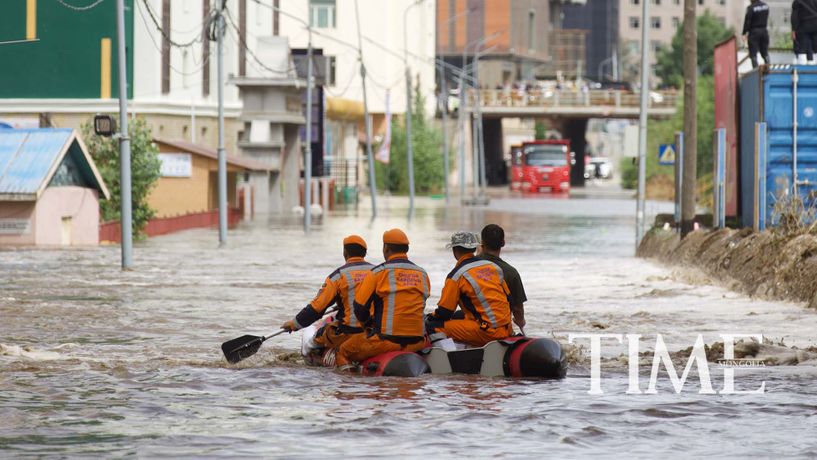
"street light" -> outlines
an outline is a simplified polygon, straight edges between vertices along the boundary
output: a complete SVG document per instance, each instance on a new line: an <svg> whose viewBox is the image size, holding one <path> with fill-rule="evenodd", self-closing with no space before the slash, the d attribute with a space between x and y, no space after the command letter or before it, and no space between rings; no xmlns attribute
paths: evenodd
<svg viewBox="0 0 817 460"><path fill-rule="evenodd" d="M274 5L262 4L281 14L294 20L303 26L308 31L307 64L307 92L305 130L304 163L304 218L303 222L305 234L309 234L311 230L311 197L312 161L312 151L311 147L312 135L312 97L314 76L313 75L313 65L312 28L307 22L296 16L286 12Z"/></svg>
<svg viewBox="0 0 817 460"><path fill-rule="evenodd" d="M414 198L415 192L413 156L412 135L411 119L412 115L411 106L411 73L408 61L408 55L407 51L408 45L407 22L408 13L411 8L421 3L424 0L416 0L405 8L403 16L404 48L404 59L406 83L406 115L405 113L406 133L407 163L409 186L409 212L408 217L410 221L414 212Z"/></svg>

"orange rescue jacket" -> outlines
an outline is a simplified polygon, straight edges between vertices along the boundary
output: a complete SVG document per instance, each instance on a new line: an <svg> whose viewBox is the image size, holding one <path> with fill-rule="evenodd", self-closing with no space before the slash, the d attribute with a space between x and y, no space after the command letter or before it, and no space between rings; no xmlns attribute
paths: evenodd
<svg viewBox="0 0 817 460"><path fill-rule="evenodd" d="M359 286L355 298L355 313L359 321L382 338L400 343L414 343L424 338L424 312L425 304L430 292L430 282L428 276L424 270L408 260L406 254L397 254L382 264L374 267Z"/></svg>
<svg viewBox="0 0 817 460"><path fill-rule="evenodd" d="M501 268L490 261L475 257L470 254L461 258L455 267L447 276L436 311L433 316L446 321L451 318L458 305L465 313L466 319L478 321L483 328L497 328L510 324L511 318L508 287L505 282Z"/></svg>
<svg viewBox="0 0 817 460"><path fill-rule="evenodd" d="M299 328L306 327L321 318L328 307L334 304L338 304L338 311L336 318L340 324L342 332L361 332L362 328L354 314L353 307L357 287L374 266L367 262L361 257L350 257L345 264L334 271L327 277L315 298L296 316L295 320Z"/></svg>

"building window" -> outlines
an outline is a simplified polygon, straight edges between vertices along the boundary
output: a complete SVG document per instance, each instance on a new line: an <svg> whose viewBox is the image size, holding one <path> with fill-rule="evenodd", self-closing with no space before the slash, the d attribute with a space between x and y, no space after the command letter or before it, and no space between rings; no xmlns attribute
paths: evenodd
<svg viewBox="0 0 817 460"><path fill-rule="evenodd" d="M280 22L279 14L280 0L273 0L272 23L272 34L277 37L280 33L280 25L279 20Z"/></svg>
<svg viewBox="0 0 817 460"><path fill-rule="evenodd" d="M718 4L722 6L725 6L726 4L726 0L718 0Z"/></svg>
<svg viewBox="0 0 817 460"><path fill-rule="evenodd" d="M673 4L676 5L680 5L680 0L673 0Z"/></svg>
<svg viewBox="0 0 817 460"><path fill-rule="evenodd" d="M640 3L640 1L638 0L630 0L630 3L633 5L639 5Z"/></svg>
<svg viewBox="0 0 817 460"><path fill-rule="evenodd" d="M533 50L536 46L536 33L535 16L535 12L532 10L530 10L528 16L528 41L529 49Z"/></svg>
<svg viewBox="0 0 817 460"><path fill-rule="evenodd" d="M209 31L208 28L203 28L202 33L202 97L208 97L210 93L210 65L209 61L210 49ZM204 22L210 17L210 0L203 0L203 7L202 12Z"/></svg>
<svg viewBox="0 0 817 460"><path fill-rule="evenodd" d="M704 5L704 0L698 0L698 5Z"/></svg>
<svg viewBox="0 0 817 460"><path fill-rule="evenodd" d="M246 76L246 68L247 58L246 54L247 48L247 9L246 0L239 0L239 53L238 72L239 76Z"/></svg>
<svg viewBox="0 0 817 460"><path fill-rule="evenodd" d="M634 29L638 29L640 26L640 18L635 16L631 16L630 18L629 16L629 23L630 27Z"/></svg>
<svg viewBox="0 0 817 460"><path fill-rule="evenodd" d="M672 20L672 24L673 28L677 29L680 25L680 18L678 17L673 17Z"/></svg>
<svg viewBox="0 0 817 460"><path fill-rule="evenodd" d="M327 56L327 66L328 66L326 78L327 79L326 84L329 86L336 86L336 56Z"/></svg>
<svg viewBox="0 0 817 460"><path fill-rule="evenodd" d="M661 4L661 0L652 0L652 3L655 5L660 6Z"/></svg>
<svg viewBox="0 0 817 460"><path fill-rule="evenodd" d="M721 24L725 26L726 24L726 18L721 16L718 16L717 19Z"/></svg>
<svg viewBox="0 0 817 460"><path fill-rule="evenodd" d="M310 25L319 28L336 28L336 4L335 0L310 0Z"/></svg>
<svg viewBox="0 0 817 460"><path fill-rule="evenodd" d="M660 49L661 49L663 45L660 41L656 40L652 40L651 42L650 40L650 47L652 52L655 53Z"/></svg>
<svg viewBox="0 0 817 460"><path fill-rule="evenodd" d="M170 0L163 0L162 5L162 30L165 32L162 34L161 59L161 88L162 94L169 94L171 85L170 76L171 45L169 36L171 28L171 19Z"/></svg>
<svg viewBox="0 0 817 460"><path fill-rule="evenodd" d="M650 25L652 29L660 29L661 27L661 18L659 17L651 17L650 21Z"/></svg>

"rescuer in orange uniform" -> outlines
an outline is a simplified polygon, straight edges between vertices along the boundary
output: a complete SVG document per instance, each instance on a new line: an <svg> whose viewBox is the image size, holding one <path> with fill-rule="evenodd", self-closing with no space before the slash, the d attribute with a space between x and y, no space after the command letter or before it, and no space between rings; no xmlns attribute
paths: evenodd
<svg viewBox="0 0 817 460"><path fill-rule="evenodd" d="M326 279L315 298L297 314L294 318L286 322L280 327L291 332L308 326L323 317L327 309L335 303L338 307L338 311L333 322L319 329L313 339L315 344L321 347L337 348L350 337L364 331L354 315L353 304L357 288L362 281L374 266L364 260L367 250L367 245L363 238L357 235L350 235L343 240L343 253L346 263L332 272Z"/></svg>
<svg viewBox="0 0 817 460"><path fill-rule="evenodd" d="M513 334L511 323L511 313L509 303L509 289L503 278L502 270L495 264L490 261L475 257L474 253L479 244L477 236L470 232L456 232L451 237L451 241L446 247L451 249L457 264L447 276L437 308L434 313L428 316L426 325L432 344L448 338L477 347L483 346L490 341L507 338ZM464 313L464 319L452 319L458 304Z"/></svg>
<svg viewBox="0 0 817 460"><path fill-rule="evenodd" d="M340 347L337 356L337 364L340 370L349 369L353 362L361 362L369 358L385 352L402 350L407 351L418 351L424 347L424 306L430 292L430 281L424 270L407 259L409 240L405 233L397 228L384 232L383 239L383 254L386 261L372 269L359 286L355 295L354 310L358 320L366 328L366 333L353 336Z"/></svg>

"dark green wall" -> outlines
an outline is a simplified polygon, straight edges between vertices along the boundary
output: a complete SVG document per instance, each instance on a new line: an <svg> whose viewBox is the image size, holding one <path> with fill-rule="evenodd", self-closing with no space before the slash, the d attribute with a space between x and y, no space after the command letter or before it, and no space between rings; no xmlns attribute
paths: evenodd
<svg viewBox="0 0 817 460"><path fill-rule="evenodd" d="M118 86L116 24L116 0L105 0L98 6L86 11L75 11L63 6L57 0L37 0L37 37L40 41L24 43L0 45L0 98L100 98L100 44L102 38L112 38L111 70L111 96L118 97ZM0 41L25 39L26 0L0 0L3 6L0 15ZM133 57L133 0L126 0L126 45L128 49L128 96L132 99ZM91 4L92 0L64 0L68 3L80 6Z"/></svg>

